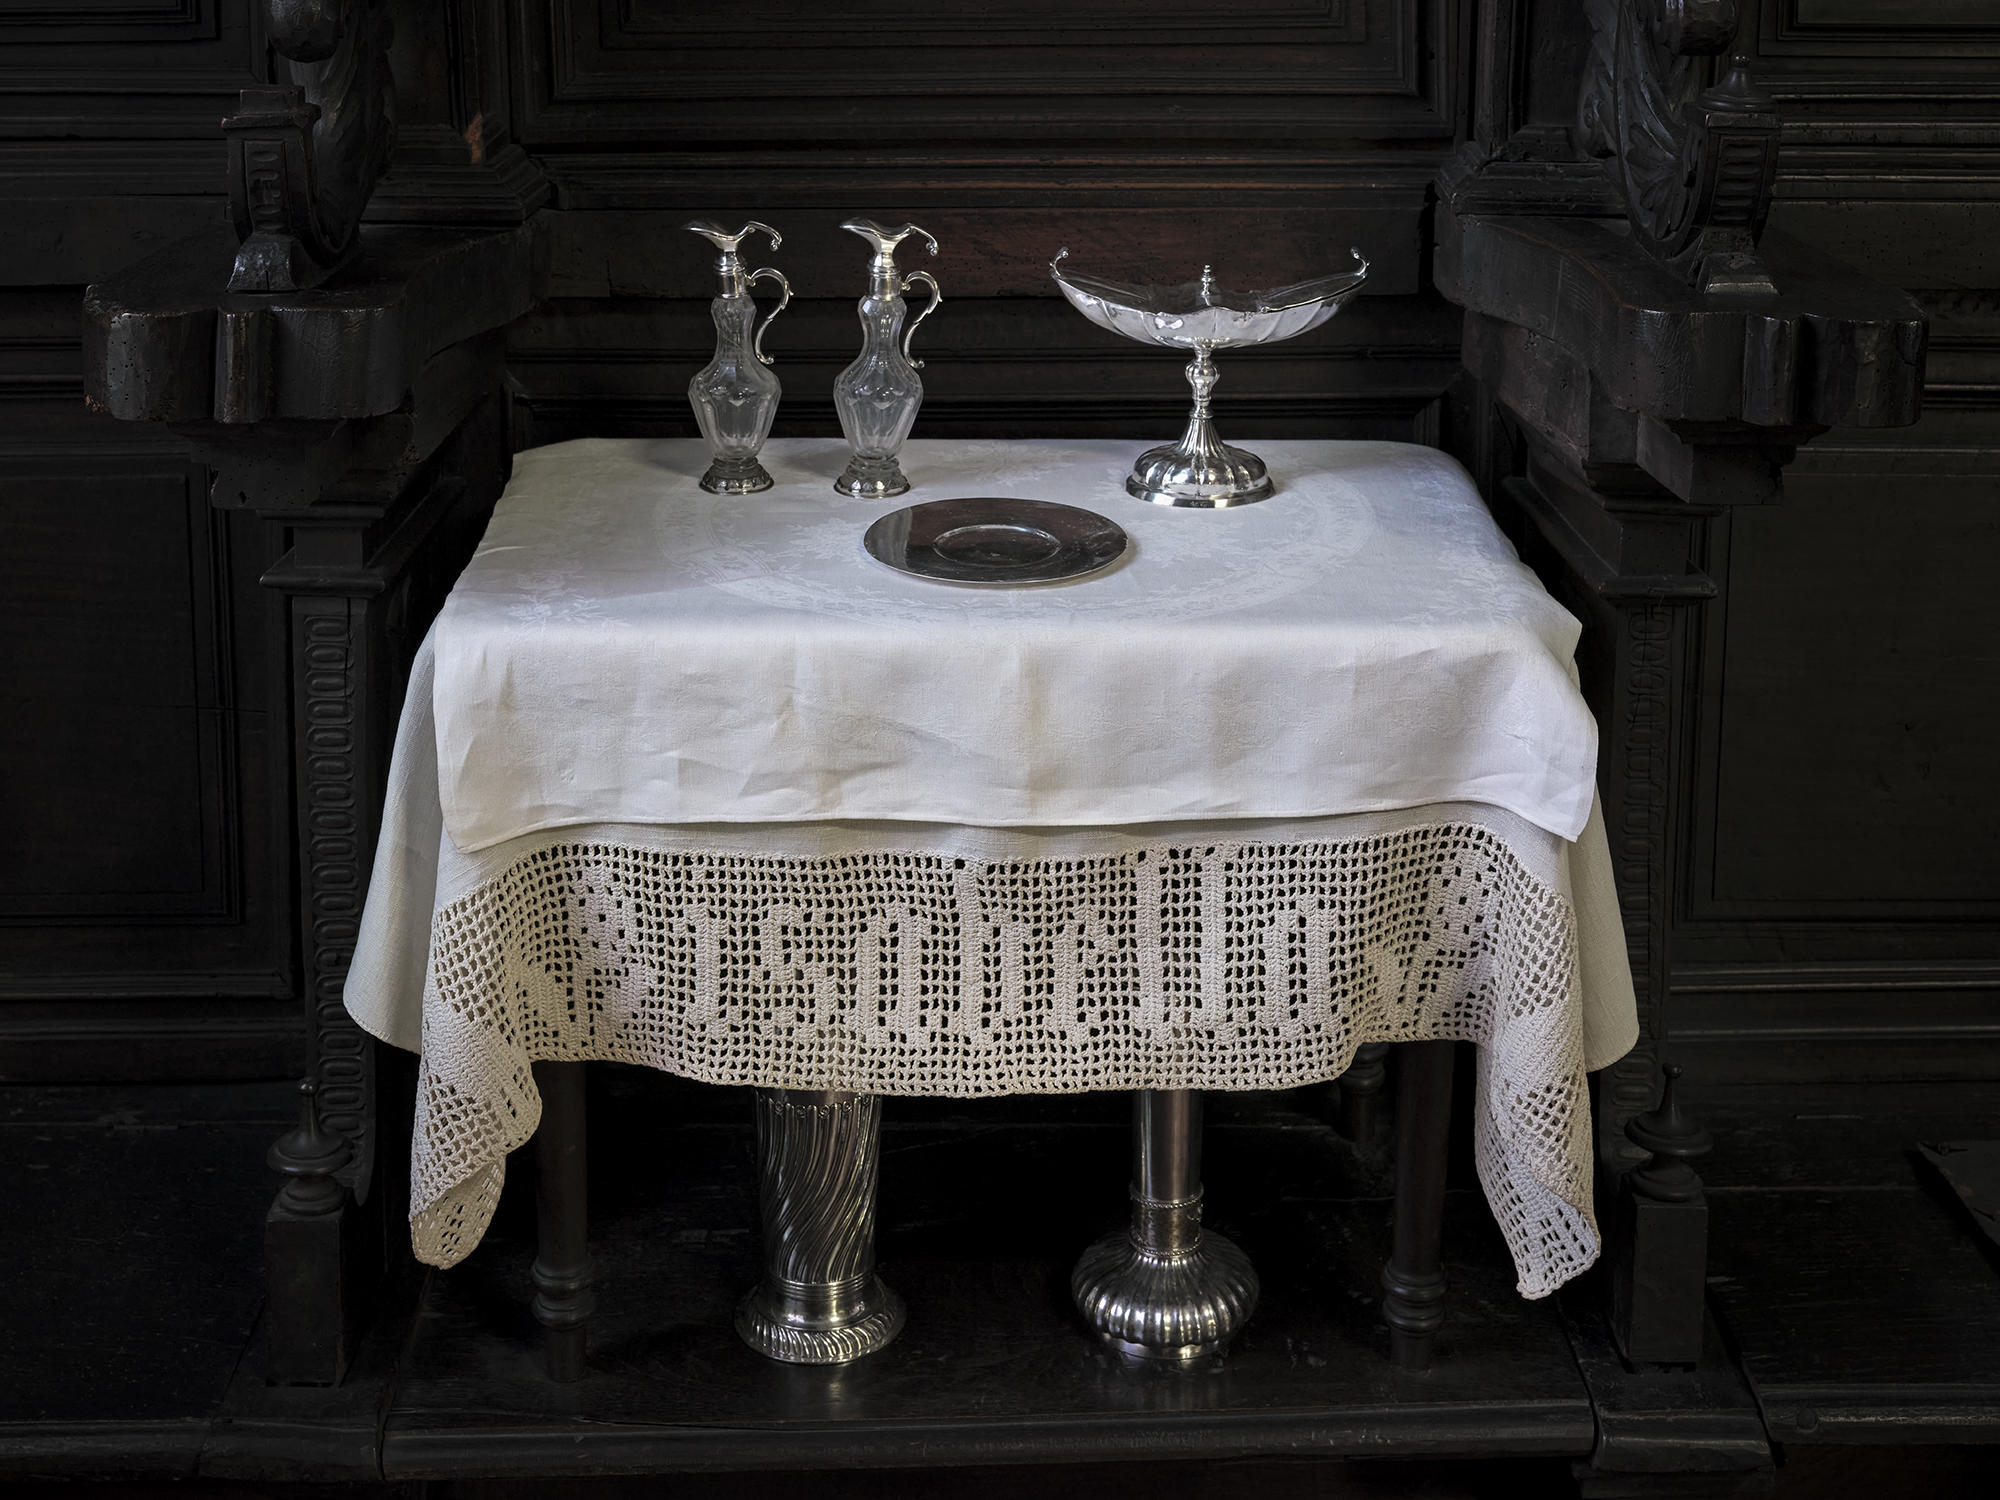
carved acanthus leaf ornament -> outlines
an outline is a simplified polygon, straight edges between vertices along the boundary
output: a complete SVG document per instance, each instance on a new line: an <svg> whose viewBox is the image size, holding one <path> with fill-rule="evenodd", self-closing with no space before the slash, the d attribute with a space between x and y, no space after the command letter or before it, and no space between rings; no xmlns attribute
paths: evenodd
<svg viewBox="0 0 2000 1500"><path fill-rule="evenodd" d="M1719 83L1705 87L1712 59L1729 49L1740 21L1738 0L1584 0L1593 36L1578 104L1577 139L1584 153L1601 159L1622 193L1633 235L1653 256L1677 270L1692 285L1714 292L1769 293L1774 289L1755 247L1771 203L1780 121L1773 101L1751 82L1746 57L1735 56Z"/></svg>

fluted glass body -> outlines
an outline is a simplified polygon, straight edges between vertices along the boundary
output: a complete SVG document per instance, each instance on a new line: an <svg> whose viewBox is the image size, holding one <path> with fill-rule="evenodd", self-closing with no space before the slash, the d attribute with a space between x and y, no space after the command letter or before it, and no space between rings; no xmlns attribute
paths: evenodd
<svg viewBox="0 0 2000 1500"><path fill-rule="evenodd" d="M718 342L712 359L689 381L689 399L713 460L701 487L718 493L749 493L769 488L773 481L757 458L770 431L782 391L778 378L755 357L752 335L758 308L748 295L716 297L710 304Z"/></svg>
<svg viewBox="0 0 2000 1500"><path fill-rule="evenodd" d="M837 486L845 493L872 498L901 494L910 487L898 464L898 455L914 424L923 396L922 380L898 345L908 308L904 298L892 289L885 296L877 287L857 305L863 333L863 350L834 382L834 401L841 426L853 457Z"/></svg>

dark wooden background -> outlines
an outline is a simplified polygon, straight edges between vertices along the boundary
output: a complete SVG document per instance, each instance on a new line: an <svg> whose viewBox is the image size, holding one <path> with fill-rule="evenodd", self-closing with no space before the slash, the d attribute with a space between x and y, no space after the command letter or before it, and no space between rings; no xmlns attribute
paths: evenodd
<svg viewBox="0 0 2000 1500"><path fill-rule="evenodd" d="M1254 284L1339 267L1356 244L1375 262L1370 293L1316 335L1224 362L1219 411L1232 436L1371 436L1457 444L1459 314L1430 285L1431 179L1471 112L1470 6L1457 0L1033 0L963 7L897 0L837 7L794 0L414 0L396 5L402 148L370 217L469 222L547 206L547 300L508 335L514 446L589 434L691 433L684 383L709 352L707 246L677 227L695 214L756 215L787 234L776 257L800 294L768 339L787 392L778 431L831 434L830 381L852 354L865 249L835 227L849 213L918 221L938 236L946 305L918 336L929 394L918 435L1059 433L1170 437L1186 407L1177 361L1091 329L1053 297L1044 262L1066 244L1080 269L1181 279L1209 260L1227 280ZM1775 225L1917 295L1933 321L1925 417L1915 428L1828 434L1788 471L1785 502L1719 518L1706 567L1726 584L1688 665L1697 697L1671 944L1672 1027L1682 1053L1713 1077L1991 1076L2000 1057L2000 656L1990 634L2000 507L2000 16L1959 0L1763 0L1740 40L1787 116ZM171 435L84 409L77 310L85 285L228 215L220 119L271 67L251 0L9 0L0 14L0 818L0 1079L252 1077L296 1073L302 1040L282 606L256 579L284 545L276 527L206 504L206 475ZM1535 84L1517 103L1529 124L1562 125L1581 42L1570 0L1527 5Z"/></svg>

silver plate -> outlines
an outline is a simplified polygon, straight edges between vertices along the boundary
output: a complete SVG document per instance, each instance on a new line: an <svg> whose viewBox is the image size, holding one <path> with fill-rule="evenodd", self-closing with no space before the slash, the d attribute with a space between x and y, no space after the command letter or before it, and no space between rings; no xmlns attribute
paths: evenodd
<svg viewBox="0 0 2000 1500"><path fill-rule="evenodd" d="M1004 497L972 497L923 502L880 517L869 527L863 543L870 555L891 567L918 577L961 584L1018 585L1061 581L1094 573L1117 561L1128 548L1128 536L1116 523L1091 511L1054 502Z"/></svg>

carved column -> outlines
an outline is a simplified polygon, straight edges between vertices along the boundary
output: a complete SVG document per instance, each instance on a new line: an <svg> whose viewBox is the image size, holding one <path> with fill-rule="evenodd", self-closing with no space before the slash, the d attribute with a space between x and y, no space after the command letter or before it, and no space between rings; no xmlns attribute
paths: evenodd
<svg viewBox="0 0 2000 1500"><path fill-rule="evenodd" d="M313 1120L272 1158L293 1180L273 1212L267 1328L286 1331L267 1373L277 1382L328 1383L341 1379L377 1266L405 1236L384 1136L383 1059L345 1013L342 994L370 870L385 767L410 654L475 542L508 468L501 331L537 300L532 214L547 186L506 134L504 114L482 125L505 85L468 59L491 58L498 10L454 4L405 10L417 29L410 100L427 133L393 202L366 214L395 142L389 0L265 0L262 29L273 50L274 85L247 90L225 126L234 223L171 246L87 290L82 308L86 399L114 418L172 426L211 469L216 505L249 509L290 529L292 547L264 580L287 598L303 988Z"/></svg>
<svg viewBox="0 0 2000 1500"><path fill-rule="evenodd" d="M189 429L216 473L216 495L289 525L294 545L261 581L285 595L290 619L291 749L297 840L301 972L308 1034L306 1072L320 1132L343 1148L315 1213L324 1238L338 1238L343 1251L332 1257L300 1237L268 1238L271 1295L266 1321L296 1331L285 1348L272 1343L266 1377L284 1384L334 1384L342 1379L386 1263L406 1240L402 1159L401 1100L385 1098L378 1072L388 1060L345 1011L344 992L372 864L388 763L410 657L479 533L504 471L499 403L490 399L458 428L436 458L414 469L332 468L315 478L313 459L277 434L225 437L210 429Z"/></svg>
<svg viewBox="0 0 2000 1500"><path fill-rule="evenodd" d="M367 1199L374 1159L374 1061L371 1043L344 1010L343 989L359 924L381 795L379 738L384 727L366 711L371 698L368 601L315 589L314 581L280 565L264 581L290 594L295 804L298 826L300 917L310 1036L309 1066L322 1127L348 1140L354 1163L346 1179L357 1199Z"/></svg>
<svg viewBox="0 0 2000 1500"><path fill-rule="evenodd" d="M1597 1079L1597 1133L1613 1280L1654 1289L1656 1305L1699 1306L1705 1277L1706 1209L1696 1191L1635 1216L1623 1202L1625 1175L1650 1157L1626 1127L1659 1099L1661 1062L1670 1038L1668 942L1691 779L1686 771L1693 730L1687 675L1699 638L1701 608L1717 591L1704 569L1710 521L1725 508L1777 501L1782 470L1800 443L1837 422L1906 420L1914 411L1923 354L1922 319L1902 294L1845 279L1786 244L1763 249L1784 294L1717 301L1603 226L1554 216L1511 218L1449 213L1440 216L1440 284L1467 307L1462 358L1486 400L1490 439L1479 454L1496 513L1554 593L1584 621L1578 671L1601 728L1599 781L1639 1010L1639 1045ZM1629 1357L1691 1363L1701 1354L1700 1319L1681 1319L1679 1340L1636 1335L1630 1317L1613 1317L1612 1333Z"/></svg>

